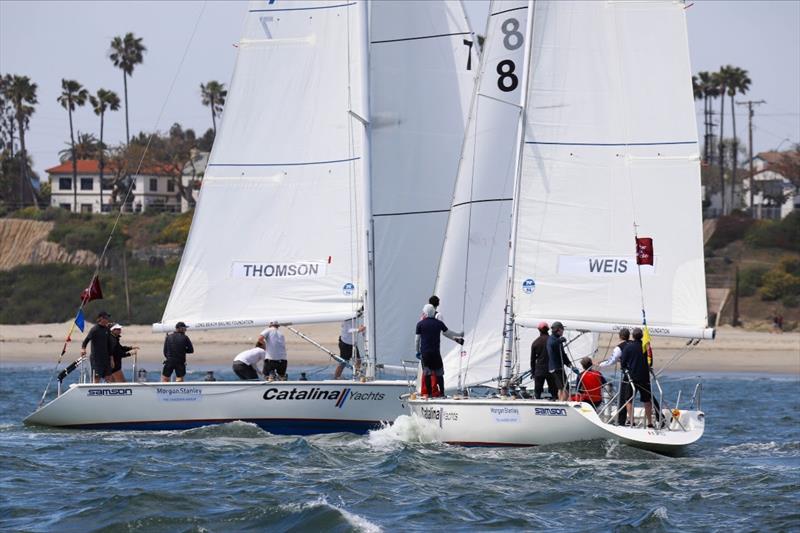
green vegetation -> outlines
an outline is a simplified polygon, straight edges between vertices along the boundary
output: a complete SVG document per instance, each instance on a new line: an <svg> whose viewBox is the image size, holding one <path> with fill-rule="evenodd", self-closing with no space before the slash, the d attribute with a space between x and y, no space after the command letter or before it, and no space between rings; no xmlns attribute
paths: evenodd
<svg viewBox="0 0 800 533"><path fill-rule="evenodd" d="M780 221L759 221L755 223L749 228L744 237L747 244L755 247L764 248L779 248L792 251L800 251L800 212L794 211Z"/></svg>
<svg viewBox="0 0 800 533"><path fill-rule="evenodd" d="M156 236L155 241L160 244L173 243L183 243L187 240L193 214L191 211L173 218Z"/></svg>
<svg viewBox="0 0 800 533"><path fill-rule="evenodd" d="M762 281L764 276L768 270L768 268L758 266L744 269L740 271L739 286L739 294L743 297L752 296L756 294L758 288L762 286Z"/></svg>
<svg viewBox="0 0 800 533"><path fill-rule="evenodd" d="M754 220L742 213L737 211L729 215L720 217L717 221L716 229L707 243L707 247L711 250L717 250L737 240L744 238L748 231L754 223Z"/></svg>

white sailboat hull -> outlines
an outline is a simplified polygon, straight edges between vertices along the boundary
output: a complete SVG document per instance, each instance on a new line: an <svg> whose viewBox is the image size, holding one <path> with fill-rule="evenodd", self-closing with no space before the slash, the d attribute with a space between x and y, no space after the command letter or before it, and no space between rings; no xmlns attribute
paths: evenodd
<svg viewBox="0 0 800 533"><path fill-rule="evenodd" d="M277 434L309 434L339 432L365 433L406 413L408 408L403 396L409 392L409 384L403 381L383 381L359 382L329 381L248 382L119 383L107 384L74 384L64 393L26 418L25 424L79 429L166 430L184 429L224 423L238 420L253 423L269 432Z"/></svg>
<svg viewBox="0 0 800 533"><path fill-rule="evenodd" d="M506 399L437 399L409 399L410 410L413 414L435 426L438 439L445 443L472 446L530 446L565 443L602 439L614 439L629 445L663 453L673 453L699 439L704 432L704 413L697 411L682 411L677 421L671 420L668 428L656 429L621 427L604 423L589 404L577 402L557 402L538 400Z"/></svg>

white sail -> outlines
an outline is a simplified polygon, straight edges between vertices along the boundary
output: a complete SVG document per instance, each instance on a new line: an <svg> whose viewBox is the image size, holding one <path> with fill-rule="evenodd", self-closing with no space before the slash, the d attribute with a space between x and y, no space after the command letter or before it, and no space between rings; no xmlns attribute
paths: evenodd
<svg viewBox="0 0 800 533"><path fill-rule="evenodd" d="M383 363L413 358L414 325L419 318L422 306L432 294L456 175L469 104L478 67L477 45L459 1L429 2L380 1L370 3L370 164L374 290L371 347Z"/></svg>
<svg viewBox="0 0 800 533"><path fill-rule="evenodd" d="M654 1L646 2L536 2L533 47L524 156L520 187L514 287L516 323L533 327L541 319L563 321L568 329L607 331L642 323L642 302L635 256L635 222L639 236L653 238L655 265L642 267L644 303L652 335L711 337L707 325L702 236L699 159L684 8L681 2Z"/></svg>
<svg viewBox="0 0 800 533"><path fill-rule="evenodd" d="M363 12L355 2L334 3L304 0L290 3L259 1L250 2L222 124L218 132L189 237L161 324L154 325L154 329L169 329L180 319L192 327L208 328L256 326L275 320L283 322L337 321L354 315L362 289L363 213L360 209L364 171L362 167L363 127L355 116L367 116L362 101L365 38Z"/></svg>
<svg viewBox="0 0 800 533"><path fill-rule="evenodd" d="M466 377L464 385L480 383L499 375L503 333L503 311L505 298L514 175L518 149L518 127L521 117L522 89L509 75L500 80L496 66L503 61L512 61L516 67L512 73L518 81L522 68L524 51L523 38L527 22L528 2L524 0L492 2L481 63L481 73L471 111L435 292L441 298L445 322L450 329L465 331L464 357L460 346L444 339L442 349L448 387L455 387L460 369Z"/></svg>

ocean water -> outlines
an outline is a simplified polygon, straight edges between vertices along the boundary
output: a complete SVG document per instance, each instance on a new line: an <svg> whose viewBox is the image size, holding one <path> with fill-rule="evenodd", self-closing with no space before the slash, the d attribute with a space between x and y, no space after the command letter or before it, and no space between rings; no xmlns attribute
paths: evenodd
<svg viewBox="0 0 800 533"><path fill-rule="evenodd" d="M185 431L155 432L82 431L24 427L21 420L34 409L50 373L45 368L1 366L0 371L0 531L433 531L609 531L800 531L800 381L795 377L743 376L704 376L703 410L707 413L706 435L680 457L666 457L607 441L529 448L466 448L431 442L423 427L405 415L394 425L363 436L336 434L302 437L271 435L250 424L240 422ZM672 399L679 388L689 398L697 378L673 375L662 380Z"/></svg>

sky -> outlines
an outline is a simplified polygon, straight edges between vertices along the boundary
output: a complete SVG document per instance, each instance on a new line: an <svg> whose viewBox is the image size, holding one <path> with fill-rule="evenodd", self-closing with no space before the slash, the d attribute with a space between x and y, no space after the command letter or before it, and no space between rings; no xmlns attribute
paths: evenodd
<svg viewBox="0 0 800 533"><path fill-rule="evenodd" d="M214 79L229 85L235 59L235 44L239 37L248 3L239 1L88 1L0 0L0 74L28 75L38 86L38 104L26 139L36 172L43 178L45 169L58 164L58 152L67 146L69 127L66 111L56 102L62 77L77 80L93 93L99 88L114 90L123 98L123 75L107 58L112 37L130 32L142 38L147 50L143 64L137 66L129 83L131 135L140 131L167 130L175 121L201 134L211 126L210 109L201 105L200 84ZM737 100L764 100L768 103L758 106L754 120L754 152L789 147L800 142L800 0L764 1L699 0L686 3L692 71L717 71L721 65L731 64L747 70L752 81L750 92ZM125 139L124 111L106 115L105 142L113 145ZM474 29L482 33L488 9L487 0L465 0L466 10ZM88 106L74 112L75 130L97 134L100 120ZM747 112L743 107L737 108L737 131L746 140ZM730 122L726 120L726 136L730 135Z"/></svg>

